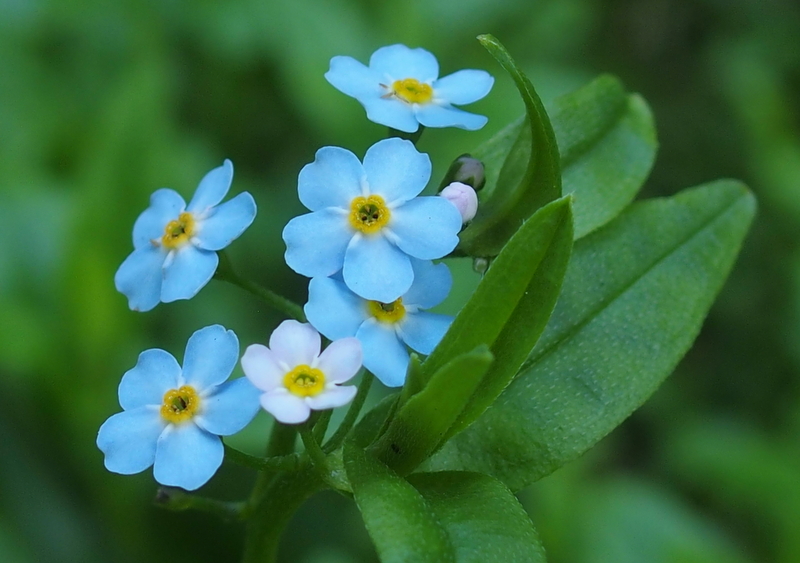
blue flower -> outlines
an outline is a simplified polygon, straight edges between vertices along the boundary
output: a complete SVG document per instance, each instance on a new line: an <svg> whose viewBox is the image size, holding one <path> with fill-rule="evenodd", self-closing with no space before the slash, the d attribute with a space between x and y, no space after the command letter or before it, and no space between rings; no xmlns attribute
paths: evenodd
<svg viewBox="0 0 800 563"><path fill-rule="evenodd" d="M422 354L430 354L445 334L452 321L452 317L422 311L441 303L449 292L452 282L449 270L445 264L434 264L428 261L413 260L414 281L409 291L400 298L389 303L366 300L351 292L343 282L334 278L313 277L309 285L309 299L304 309L311 324L324 335L332 340L352 336L360 340L363 348L363 365L389 387L401 386L404 382L409 359L409 355L405 345Z"/></svg>
<svg viewBox="0 0 800 563"><path fill-rule="evenodd" d="M348 56L336 56L331 59L330 69L324 76L338 90L357 99L366 108L368 120L406 132L416 132L419 124L428 127L456 127L469 130L478 130L488 121L486 117L466 112L451 106L472 103L485 97L493 87L494 78L483 70L461 70L440 79L437 59L429 52L420 48L414 49L398 44L380 48L371 55L369 67Z"/></svg>
<svg viewBox="0 0 800 563"><path fill-rule="evenodd" d="M226 247L253 222L256 212L256 205L251 195L245 191L222 205L218 205L229 190L233 174L233 166L229 159L223 165L209 172L200 182L194 196L188 206L178 193L170 189L159 189L151 196L150 205L136 220L133 231L134 250L116 271L115 280L116 289L128 297L130 309L138 311L149 311L159 303L192 298L213 276L218 264L217 251Z"/></svg>
<svg viewBox="0 0 800 563"><path fill-rule="evenodd" d="M123 376L119 389L119 402L124 411L110 417L100 428L96 444L105 455L105 465L108 470L122 474L136 474L154 465L154 478L161 484L194 490L206 483L220 466L223 458L223 446L219 437L233 434L247 426L259 409L258 391L245 377L226 382L238 360L239 346L237 336L218 324L196 331L187 343L183 370L172 355L160 349L150 349L140 354L137 364Z"/></svg>
<svg viewBox="0 0 800 563"><path fill-rule="evenodd" d="M336 147L324 147L316 153L315 161L305 166L299 174L298 189L300 201L313 212L293 218L284 228L283 237L287 247L285 258L288 266L306 277L328 277L342 270L344 281L353 292L366 299L390 303L408 291L414 278L410 257L429 260L443 257L456 247L462 222L459 212L449 201L440 197L417 197L429 180L431 169L430 157L417 151L411 142L392 137L378 142L368 149L362 164L352 152Z"/></svg>

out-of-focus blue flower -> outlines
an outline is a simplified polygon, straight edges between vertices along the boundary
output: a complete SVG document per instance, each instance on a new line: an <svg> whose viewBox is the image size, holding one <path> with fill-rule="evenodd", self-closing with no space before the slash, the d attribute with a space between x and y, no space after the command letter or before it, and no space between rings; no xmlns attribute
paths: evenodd
<svg viewBox="0 0 800 563"><path fill-rule="evenodd" d="M468 113L452 106L475 102L486 96L492 88L494 80L487 72L480 70L461 70L440 79L437 59L429 52L420 48L413 49L398 44L380 48L371 55L369 67L348 56L336 56L331 59L330 68L325 77L332 85L342 92L357 99L365 108L371 121L406 132L415 132L420 124L427 127L456 127L469 130L478 130L488 121L485 116Z"/></svg>
<svg viewBox="0 0 800 563"><path fill-rule="evenodd" d="M313 278L309 285L309 299L304 309L311 324L327 337L333 339L354 336L362 342L364 366L377 376L388 387L401 386L404 382L409 359L409 355L405 345L422 354L430 354L443 337L452 321L452 317L423 311L441 303L449 292L452 282L449 270L445 264L434 264L428 261L412 260L415 275L413 284L406 294L390 303L366 300L351 292L343 282L334 278Z"/></svg>
<svg viewBox="0 0 800 563"><path fill-rule="evenodd" d="M154 477L160 484L194 490L206 483L220 466L223 458L223 446L219 437L234 434L246 426L259 410L258 391L245 377L226 382L238 360L239 346L237 336L218 324L196 331L188 341L182 369L171 354L159 349L150 349L140 354L137 364L123 376L119 389L119 399L123 412L111 416L100 428L96 444L105 455L105 465L108 470L122 474L139 473L154 464Z"/></svg>
<svg viewBox="0 0 800 563"><path fill-rule="evenodd" d="M149 311L159 303L192 298L213 276L218 264L217 251L222 250L241 234L253 222L256 212L255 200L245 191L223 204L218 205L229 190L233 175L233 167L230 160L225 160L223 165L209 172L200 182L194 196L188 206L178 193L170 189L159 189L151 196L150 205L136 220L133 231L134 250L116 271L115 281L116 289L128 297L130 309L138 311Z"/></svg>
<svg viewBox="0 0 800 563"><path fill-rule="evenodd" d="M340 385L355 376L362 364L362 351L360 342L352 337L335 340L320 354L321 342L319 333L309 324L287 319L272 332L268 347L259 344L249 345L241 359L242 367L248 379L263 393L260 398L261 406L281 423L294 424L305 422L309 418L311 410L326 410L345 405L353 399L357 391L357 387Z"/></svg>
<svg viewBox="0 0 800 563"><path fill-rule="evenodd" d="M362 164L352 152L336 147L324 147L318 151L314 162L305 166L299 174L298 189L300 201L313 212L293 218L284 228L283 237L287 247L285 258L288 265L297 272L308 277L328 277L342 269L344 283L360 297L389 303L409 291L414 277L410 257L426 260L442 258L456 247L462 222L459 212L450 202L440 197L417 197L429 180L431 169L430 157L417 151L411 142L391 137L378 142L368 149Z"/></svg>

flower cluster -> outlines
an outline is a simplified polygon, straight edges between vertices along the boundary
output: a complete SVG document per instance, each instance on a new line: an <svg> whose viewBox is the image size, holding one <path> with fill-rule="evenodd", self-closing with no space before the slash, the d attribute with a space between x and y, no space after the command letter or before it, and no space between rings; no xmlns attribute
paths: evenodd
<svg viewBox="0 0 800 563"><path fill-rule="evenodd" d="M431 160L408 140L391 136L372 145L362 159L342 147L323 147L301 171L298 180L299 199L310 212L290 220L283 230L286 264L309 279L309 297L304 309L310 324L286 319L270 336L269 345L251 344L240 358L245 377L229 379L239 359L239 341L234 332L215 324L198 330L189 338L182 368L171 354L158 348L144 351L119 384L119 403L123 411L110 417L100 428L96 442L110 471L130 475L151 467L157 482L194 491L208 481L223 462L224 450L221 438L243 430L261 407L284 425L307 422L312 410L327 410L350 403L358 392L354 385L342 385L356 376L363 365L388 387L404 385L410 350L429 355L447 331L452 317L426 311L444 301L453 283L447 265L433 262L450 254L458 244L460 228L476 214L477 196L470 186L455 181L437 196L420 196L431 177ZM218 271L220 252L243 233L256 217L256 203L246 191L221 204L233 181L233 164L227 161L204 176L189 204L175 191L164 188L152 194L149 207L137 218L133 230L133 250L115 274L115 284L134 311L149 311L160 303L193 298L217 273L221 280L232 274ZM480 100L491 90L493 78L482 70L463 70L439 79L438 61L428 51L394 45L376 50L367 67L349 57L334 57L325 79L363 104L370 119L399 131L414 132L421 126L479 129L487 119L452 107ZM320 332L333 342L323 351Z"/></svg>

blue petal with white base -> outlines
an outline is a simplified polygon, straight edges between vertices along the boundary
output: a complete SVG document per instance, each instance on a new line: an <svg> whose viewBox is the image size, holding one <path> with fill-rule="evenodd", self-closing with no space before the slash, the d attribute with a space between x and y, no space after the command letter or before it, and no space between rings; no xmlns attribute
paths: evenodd
<svg viewBox="0 0 800 563"><path fill-rule="evenodd" d="M180 487L190 491L197 489L208 481L221 465L224 455L224 447L218 436L213 435L194 424L184 424L167 427L158 440L154 465L154 478L163 485ZM193 456L191 462L186 462L189 455Z"/></svg>

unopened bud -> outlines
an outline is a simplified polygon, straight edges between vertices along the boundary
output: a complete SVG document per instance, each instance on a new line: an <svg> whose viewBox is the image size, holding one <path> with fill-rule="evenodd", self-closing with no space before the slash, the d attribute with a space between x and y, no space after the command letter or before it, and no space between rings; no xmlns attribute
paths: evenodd
<svg viewBox="0 0 800 563"><path fill-rule="evenodd" d="M480 160L473 158L468 154L464 154L453 161L449 168L441 185L443 187L455 182L459 182L470 186L476 191L480 191L486 182L484 165Z"/></svg>
<svg viewBox="0 0 800 563"><path fill-rule="evenodd" d="M462 218L462 223L466 223L476 216L478 205L477 195L474 189L468 185L458 182L453 182L442 190L439 195L452 203L458 210Z"/></svg>

